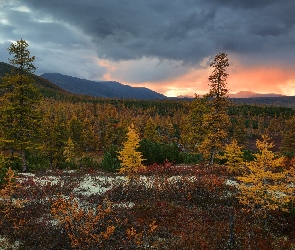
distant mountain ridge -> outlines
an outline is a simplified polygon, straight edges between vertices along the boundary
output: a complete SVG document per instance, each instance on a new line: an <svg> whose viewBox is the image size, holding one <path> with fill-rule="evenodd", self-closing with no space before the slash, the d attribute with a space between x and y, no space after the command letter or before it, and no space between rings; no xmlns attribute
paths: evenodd
<svg viewBox="0 0 295 250"><path fill-rule="evenodd" d="M249 98L266 97L282 97L286 96L282 94L270 93L265 94L257 93L250 91L239 91L238 93L234 94L229 94L229 97L232 98Z"/></svg>
<svg viewBox="0 0 295 250"><path fill-rule="evenodd" d="M250 91L240 91L234 94L229 94L228 96L231 98L256 98L273 97L286 97L286 95L273 93L265 93L267 94L258 93ZM177 96L177 98L194 98L194 96L184 95L180 95L182 96ZM200 95L201 97L204 95Z"/></svg>
<svg viewBox="0 0 295 250"><path fill-rule="evenodd" d="M93 81L65 75L58 73L45 73L41 75L41 77L48 80L63 89L72 93L104 98L120 98L141 99L145 100L150 99L166 99L166 96L156 92L144 87L133 87L126 85L113 81Z"/></svg>

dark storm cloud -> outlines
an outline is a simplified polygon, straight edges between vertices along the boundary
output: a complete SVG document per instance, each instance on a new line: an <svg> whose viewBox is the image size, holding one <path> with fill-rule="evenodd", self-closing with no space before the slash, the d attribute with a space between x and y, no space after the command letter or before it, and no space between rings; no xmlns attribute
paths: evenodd
<svg viewBox="0 0 295 250"><path fill-rule="evenodd" d="M35 51L31 51L38 57L39 72L54 71L72 74L77 73L77 68L82 75L95 78L102 77L106 69L95 62L97 58L117 61L134 60L150 58L156 58L159 62L163 62L167 65L152 69L155 77L161 75L159 71L167 66L169 60L180 62L184 65L197 65L206 57L213 56L217 53L223 51L237 55L244 55L244 60L251 60L258 64L262 61L282 60L294 61L295 37L295 16L293 12L295 8L294 0L197 0L82 0L9 0L0 5L0 28L3 41L11 40L26 39ZM151 71L143 71L144 67L140 66L141 72L145 76L149 75ZM152 75L148 79L155 79ZM156 63L156 59L151 62ZM84 73L81 72L84 67Z"/></svg>
<svg viewBox="0 0 295 250"><path fill-rule="evenodd" d="M274 39L277 45L287 37L291 37L294 31L295 16L293 12L295 5L294 1L256 0L233 0L207 1L201 0L197 1L187 0L138 0L134 1L128 0L88 0L82 1L74 0L68 1L53 0L49 1L41 0L24 0L20 2L31 8L34 13L50 15L53 19L79 28L82 32L90 37L96 46L96 50L99 57L115 60L137 59L144 57L156 57L163 59L181 60L185 63L194 63L207 56L222 50L238 52L256 53L262 51L271 53L273 51L267 51L269 39ZM57 29L56 34L63 34L61 30ZM66 42L70 39L61 37ZM37 30L42 30L40 25Z"/></svg>
<svg viewBox="0 0 295 250"><path fill-rule="evenodd" d="M7 49L12 41L18 40L21 38L25 39L30 45L30 51L32 55L36 56L36 64L38 67L36 73L53 72L60 72L74 76L82 77L90 79L97 79L102 78L107 69L96 64L97 59L91 42L87 36L76 27L61 20L50 13L32 10L22 2L14 1L7 1L5 2L0 2L0 53L1 61L8 62L9 55Z"/></svg>

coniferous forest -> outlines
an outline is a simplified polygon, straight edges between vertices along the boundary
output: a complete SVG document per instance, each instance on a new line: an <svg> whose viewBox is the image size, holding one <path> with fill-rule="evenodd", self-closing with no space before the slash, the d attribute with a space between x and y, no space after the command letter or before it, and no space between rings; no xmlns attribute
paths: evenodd
<svg viewBox="0 0 295 250"><path fill-rule="evenodd" d="M208 77L208 93L200 98L197 94L193 100L170 99L164 100L105 99L72 94L35 75L35 57L30 55L29 44L21 39L8 47L10 67L1 65L3 75L0 79L0 236L0 249L264 249L295 249L295 216L294 199L295 157L295 111L291 106L237 103L228 97L229 91L227 87L229 61L228 54L219 53L210 64L212 72Z"/></svg>

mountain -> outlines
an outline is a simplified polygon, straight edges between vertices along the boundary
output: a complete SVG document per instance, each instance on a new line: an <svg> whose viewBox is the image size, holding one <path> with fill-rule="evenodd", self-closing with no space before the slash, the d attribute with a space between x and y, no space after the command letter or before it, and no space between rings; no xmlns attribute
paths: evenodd
<svg viewBox="0 0 295 250"><path fill-rule="evenodd" d="M235 94L229 94L229 97L232 98L250 98L267 97L283 97L286 95L271 93L265 94L257 93L250 91L241 91Z"/></svg>
<svg viewBox="0 0 295 250"><path fill-rule="evenodd" d="M46 73L41 75L41 77L46 79L58 86L72 93L92 96L106 98L117 98L140 99L144 100L151 99L166 99L167 97L163 95L144 87L133 87L126 85L113 81L93 81L82 79L76 77L68 76L57 73Z"/></svg>
<svg viewBox="0 0 295 250"><path fill-rule="evenodd" d="M272 93L265 94L257 93L250 91L240 91L237 93L233 94L229 94L229 97L232 98L256 98L273 97L285 97L285 95ZM184 95L186 96L181 95L176 97L182 99L187 98L195 98L192 96ZM204 95L200 95L201 98Z"/></svg>
<svg viewBox="0 0 295 250"><path fill-rule="evenodd" d="M66 91L65 90L49 81L34 74L27 74L34 79L36 87L39 88L40 92L46 97L63 98L66 96L72 96L72 94ZM2 62L0 62L0 78L4 76L8 73L10 73L17 70L16 68L6 63Z"/></svg>

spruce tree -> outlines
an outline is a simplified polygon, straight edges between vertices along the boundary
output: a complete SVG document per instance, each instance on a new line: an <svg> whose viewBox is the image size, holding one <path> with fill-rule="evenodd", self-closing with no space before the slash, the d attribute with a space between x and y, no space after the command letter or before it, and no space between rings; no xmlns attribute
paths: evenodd
<svg viewBox="0 0 295 250"><path fill-rule="evenodd" d="M209 66L214 68L212 74L208 77L210 89L209 93L207 95L210 100L210 111L204 115L204 119L203 123L204 127L207 131L207 135L205 139L200 146L199 149L205 157L210 159L210 164L213 164L214 160L216 156L222 149L226 144L228 137L228 129L230 125L228 114L228 109L229 105L227 84L226 80L228 76L226 70L229 65L227 54L223 53L217 54L214 60Z"/></svg>
<svg viewBox="0 0 295 250"><path fill-rule="evenodd" d="M2 132L1 145L2 148L11 150L20 153L22 160L22 171L28 171L25 153L28 150L36 149L38 146L38 138L37 131L41 121L40 114L37 108L41 98L41 96L38 90L34 85L34 80L28 75L36 69L33 63L36 57L31 57L28 48L28 43L22 39L14 43L12 43L8 49L10 54L14 57L8 61L15 67L11 73L2 78L0 85L1 93L0 124Z"/></svg>

